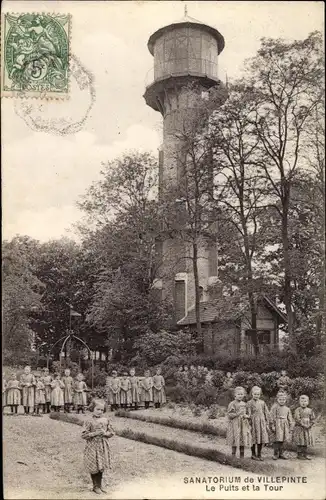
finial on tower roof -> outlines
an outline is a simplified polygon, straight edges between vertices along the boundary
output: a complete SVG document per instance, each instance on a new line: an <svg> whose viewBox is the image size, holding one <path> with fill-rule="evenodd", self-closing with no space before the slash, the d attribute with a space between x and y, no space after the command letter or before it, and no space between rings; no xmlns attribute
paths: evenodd
<svg viewBox="0 0 326 500"><path fill-rule="evenodd" d="M184 12L185 18L188 14L187 5L185 3Z"/></svg>

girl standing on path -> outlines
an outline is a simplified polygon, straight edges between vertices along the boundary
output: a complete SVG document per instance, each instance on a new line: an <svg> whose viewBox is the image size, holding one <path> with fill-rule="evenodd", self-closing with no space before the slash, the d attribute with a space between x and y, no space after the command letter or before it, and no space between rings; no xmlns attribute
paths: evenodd
<svg viewBox="0 0 326 500"><path fill-rule="evenodd" d="M153 400L153 380L151 376L150 375L150 371L146 369L144 373L144 377L141 381L140 379L141 396L141 400L145 405L145 409L148 409L150 404Z"/></svg>
<svg viewBox="0 0 326 500"><path fill-rule="evenodd" d="M156 375L153 376L153 397L155 408L160 408L161 404L162 404L166 403L165 388L164 390L165 385L165 381L164 378L161 374L161 368L158 367L156 371Z"/></svg>
<svg viewBox="0 0 326 500"><path fill-rule="evenodd" d="M102 415L106 410L105 402L101 400L95 400L90 408L93 413L92 418L85 422L82 434L82 438L86 440L86 444L84 452L84 462L86 470L91 474L93 485L93 491L99 495L101 492L106 493L102 486L102 480L103 472L111 467L111 457L108 439L114 436L114 432L108 419Z"/></svg>
<svg viewBox="0 0 326 500"><path fill-rule="evenodd" d="M132 401L131 392L131 383L128 377L128 373L129 372L125 371L120 381L120 388L121 386L120 393L120 402L121 408L127 409L129 405L130 405Z"/></svg>
<svg viewBox="0 0 326 500"><path fill-rule="evenodd" d="M52 381L52 377L49 373L49 369L48 368L44 368L44 374L42 378L42 381L45 387L45 399L46 409L47 413L50 413L51 403L51 395L52 389L51 385Z"/></svg>
<svg viewBox="0 0 326 500"><path fill-rule="evenodd" d="M11 413L17 415L18 413L18 407L21 403L21 393L20 389L19 382L17 379L17 375L14 373L9 381L7 385L7 405L11 407Z"/></svg>
<svg viewBox="0 0 326 500"><path fill-rule="evenodd" d="M27 365L24 369L24 373L21 376L20 381L20 385L22 388L22 397L25 414L33 413L34 409L35 401L35 378L31 371L31 367Z"/></svg>
<svg viewBox="0 0 326 500"><path fill-rule="evenodd" d="M111 408L111 411L117 410L119 408L120 404L120 388L121 390L120 380L117 376L117 371L113 370L112 372L112 376L107 378L106 383L106 388L108 404L110 404Z"/></svg>
<svg viewBox="0 0 326 500"><path fill-rule="evenodd" d="M307 448L314 445L314 436L312 428L314 424L315 420L315 416L313 410L308 407L309 403L309 397L306 395L300 395L299 402L300 406L296 409L294 413L294 417L295 425L293 433L293 440L297 447L297 458L304 460L310 460L310 457L307 456Z"/></svg>
<svg viewBox="0 0 326 500"><path fill-rule="evenodd" d="M64 412L70 413L72 405L73 405L73 386L74 382L73 379L70 374L70 369L65 369L64 374L64 378L63 376L62 381L64 385Z"/></svg>
<svg viewBox="0 0 326 500"><path fill-rule="evenodd" d="M251 394L252 398L247 404L251 418L252 453L252 459L262 461L261 453L263 445L269 443L268 427L269 423L269 412L266 403L260 399L262 392L260 387L254 386L251 390Z"/></svg>
<svg viewBox="0 0 326 500"><path fill-rule="evenodd" d="M139 381L138 377L135 376L135 369L131 367L130 372L130 378L129 378L131 385L131 395L132 403L136 411L138 409L139 397Z"/></svg>
<svg viewBox="0 0 326 500"><path fill-rule="evenodd" d="M77 413L81 412L85 414L85 409L87 405L87 386L83 379L84 379L83 373L79 373L76 378L76 380L74 386L74 402Z"/></svg>
<svg viewBox="0 0 326 500"><path fill-rule="evenodd" d="M40 411L41 407L44 415L45 411L45 387L43 382L39 373L35 374L36 383L35 392L35 406L37 415L40 416Z"/></svg>
<svg viewBox="0 0 326 500"><path fill-rule="evenodd" d="M51 405L54 409L55 412L60 412L61 406L62 408L64 404L64 400L63 393L64 385L60 378L60 374L54 374L54 379L51 384L52 391L51 394Z"/></svg>
<svg viewBox="0 0 326 500"><path fill-rule="evenodd" d="M228 421L227 436L227 444L232 447L232 456L235 456L237 448L239 448L240 454L240 458L244 458L244 447L251 447L251 436L249 420L250 416L249 409L244 401L246 393L245 389L242 387L236 387L234 391L234 400L229 404L227 412Z"/></svg>
<svg viewBox="0 0 326 500"><path fill-rule="evenodd" d="M270 422L272 434L272 439L274 443L274 453L273 460L281 459L285 460L288 458L284 456L283 450L284 442L289 441L291 436L291 432L293 427L293 420L291 410L286 406L287 396L285 392L279 392L277 395L277 401L273 405L271 409L270 416Z"/></svg>

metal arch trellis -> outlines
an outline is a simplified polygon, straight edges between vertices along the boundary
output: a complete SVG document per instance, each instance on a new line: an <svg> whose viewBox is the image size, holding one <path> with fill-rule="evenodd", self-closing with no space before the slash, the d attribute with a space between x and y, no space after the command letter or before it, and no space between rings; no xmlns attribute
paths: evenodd
<svg viewBox="0 0 326 500"><path fill-rule="evenodd" d="M91 380L92 390L94 387L94 363L93 354L86 342L81 339L75 335L71 333L68 334L62 337L52 345L48 353L47 363L47 367L49 367L49 358L51 353L53 349L59 342L63 341L60 352L59 359L60 364L60 368L61 370L61 365L62 353L65 346L68 340L73 338L77 340L86 347L90 356L91 362Z"/></svg>

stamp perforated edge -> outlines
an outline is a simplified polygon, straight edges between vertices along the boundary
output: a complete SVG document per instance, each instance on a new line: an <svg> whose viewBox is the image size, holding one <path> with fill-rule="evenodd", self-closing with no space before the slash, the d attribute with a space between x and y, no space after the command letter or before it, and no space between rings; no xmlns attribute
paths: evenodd
<svg viewBox="0 0 326 500"><path fill-rule="evenodd" d="M29 99L52 100L59 100L57 101L68 100L70 97L70 68L72 40L72 15L67 13L57 12L15 12L7 11L1 13L1 64L1 97L17 99ZM5 18L6 14L16 15L20 16L25 14L54 16L59 14L68 16L68 87L67 92L60 94L56 94L49 92L37 92L29 91L25 92L13 91L6 91L2 88L3 78L3 72L5 71L4 58L4 38Z"/></svg>

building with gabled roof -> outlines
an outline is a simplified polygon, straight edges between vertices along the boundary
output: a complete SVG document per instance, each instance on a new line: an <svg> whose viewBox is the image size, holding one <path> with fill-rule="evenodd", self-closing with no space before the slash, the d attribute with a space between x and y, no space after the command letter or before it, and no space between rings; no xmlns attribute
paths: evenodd
<svg viewBox="0 0 326 500"><path fill-rule="evenodd" d="M200 303L200 314L203 336L203 351L212 354L216 354L221 351L226 352L233 355L242 353L249 355L253 354L253 350L252 331L250 327L250 313L246 307L234 307L228 310L220 308L214 301L204 301ZM257 330L259 349L260 353L266 353L280 349L280 336L279 334L280 326L286 324L287 320L286 316L276 304L264 294L258 302L257 315ZM188 327L192 330L196 330L196 316L195 307L192 307L188 312L177 324L179 328Z"/></svg>

